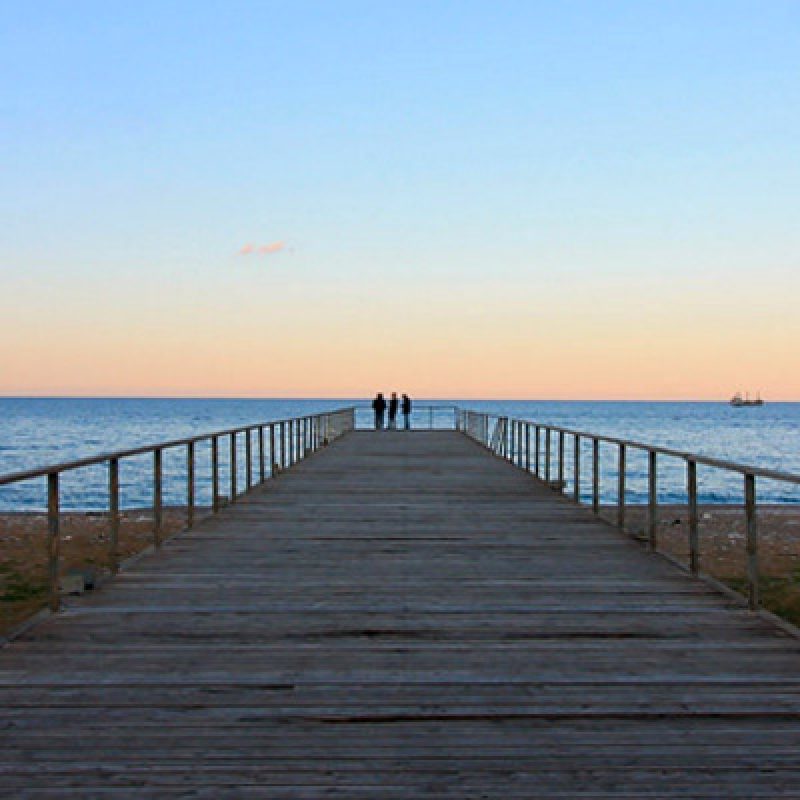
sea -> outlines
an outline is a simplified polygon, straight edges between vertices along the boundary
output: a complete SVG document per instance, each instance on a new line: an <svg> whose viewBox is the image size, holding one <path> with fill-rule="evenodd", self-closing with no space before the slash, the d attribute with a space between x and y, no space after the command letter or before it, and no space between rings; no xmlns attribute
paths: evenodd
<svg viewBox="0 0 800 800"><path fill-rule="evenodd" d="M0 474L40 467L96 454L161 442L233 427L256 424L350 406L357 406L357 426L368 427L371 417L367 399L237 399L43 398L0 398ZM800 403L768 403L759 407L734 408L725 402L618 402L416 399L412 427L452 425L451 405L650 444L800 475ZM108 507L107 468L96 465L65 473L61 483L61 505L64 510L102 511ZM152 501L152 456L129 457L120 463L121 507L144 508ZM741 504L743 495L741 475L701 465L698 469L699 501L703 504ZM46 480L40 478L0 487L1 511L40 511L46 507ZM659 457L659 502L676 505L686 501L686 468L680 459ZM163 503L182 506L186 496L185 449L164 451ZM627 461L626 500L632 503L647 502L647 455L629 449ZM616 502L616 447L603 444L600 454L600 490L603 503ZM760 503L800 503L800 490L791 484L759 479L757 489ZM207 445L197 445L196 494L198 505L209 505L210 452ZM587 500L590 493L590 444L586 442L582 451L581 496ZM221 486L226 483L227 447L220 448ZM572 444L565 449L566 475L571 476ZM239 486L244 484L245 465L238 459Z"/></svg>

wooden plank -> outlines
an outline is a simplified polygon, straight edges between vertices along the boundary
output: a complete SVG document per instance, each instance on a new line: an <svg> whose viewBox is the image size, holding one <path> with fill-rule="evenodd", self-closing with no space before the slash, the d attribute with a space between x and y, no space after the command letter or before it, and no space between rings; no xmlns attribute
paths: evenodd
<svg viewBox="0 0 800 800"><path fill-rule="evenodd" d="M0 785L14 797L478 797L800 797L800 642L682 572L464 436L453 432L353 432L293 467L132 565L102 590L65 601L66 610L34 627L0 651ZM294 449L299 428L285 438Z"/></svg>

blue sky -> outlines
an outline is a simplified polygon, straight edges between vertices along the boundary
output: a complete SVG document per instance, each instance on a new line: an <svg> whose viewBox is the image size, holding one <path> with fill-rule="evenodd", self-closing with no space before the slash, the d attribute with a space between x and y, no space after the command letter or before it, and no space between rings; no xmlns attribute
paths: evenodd
<svg viewBox="0 0 800 800"><path fill-rule="evenodd" d="M690 320L714 307L709 326L747 318L768 348L773 336L793 334L794 315L786 296L798 290L800 148L800 3L760 2L121 3L4 3L0 34L0 146L2 162L0 257L6 290L0 308L2 338L34 336L43 320L84 326L78 349L97 331L115 327L120 347L137 347L154 323L169 346L193 341L197 316L219 318L220 337L238 325L244 338L282 336L298 316L260 317L285 299L314 316L326 336L342 339L332 358L346 359L352 331L365 335L375 326L402 329L410 315L421 336L450 337L454 347L469 347L459 333L476 325L496 332L506 313L538 315L546 302L549 326L571 328L575 312L608 326L634 305L688 304ZM51 384L13 362L8 393ZM282 252L241 257L242 245L286 242ZM463 292L463 318L454 310L441 322L455 292ZM360 313L370 303L377 309L372 319Z"/></svg>

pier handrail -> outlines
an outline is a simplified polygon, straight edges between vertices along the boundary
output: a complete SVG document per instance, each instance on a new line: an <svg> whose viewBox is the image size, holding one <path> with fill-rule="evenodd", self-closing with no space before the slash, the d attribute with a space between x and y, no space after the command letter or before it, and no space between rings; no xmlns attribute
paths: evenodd
<svg viewBox="0 0 800 800"><path fill-rule="evenodd" d="M694 576L699 573L700 545L699 535L697 466L701 465L737 473L743 476L743 491L746 535L748 604L752 610L760 608L756 478L765 479L800 485L800 475L767 468L753 466L637 441L485 412L460 409L457 428L499 456L507 459L561 493L565 492L565 447L567 437L572 437L572 501L581 504L581 443L588 440L592 445L591 476L591 506L594 513L600 513L600 472L599 449L601 443L617 446L617 502L616 525L625 529L626 487L626 455L629 450L644 451L648 456L647 542L651 550L658 550L657 524L658 520L658 456L672 457L685 462L688 517L689 570ZM556 481L552 480L552 466L556 468ZM554 458L553 438L558 440Z"/></svg>
<svg viewBox="0 0 800 800"><path fill-rule="evenodd" d="M273 477L355 427L355 406L330 411L207 432L193 436L97 454L83 458L0 475L0 486L42 478L47 478L47 521L48 605L53 612L60 608L60 501L59 480L62 473L92 466L108 464L108 512L110 519L110 532L108 549L108 566L112 575L119 571L118 541L120 528L120 496L119 466L122 459L147 454L153 454L152 486L153 490L153 547L161 546L162 522L163 451L186 446L186 497L187 529L194 525L195 497L195 444L206 441L210 443L211 468L210 473L211 509L214 514L220 509L223 498L232 503L243 493ZM230 496L220 495L219 455L220 440L227 437L229 441ZM239 492L237 462L240 434L244 434L245 488ZM256 433L257 477L254 481L253 438ZM267 452L270 466L267 470Z"/></svg>

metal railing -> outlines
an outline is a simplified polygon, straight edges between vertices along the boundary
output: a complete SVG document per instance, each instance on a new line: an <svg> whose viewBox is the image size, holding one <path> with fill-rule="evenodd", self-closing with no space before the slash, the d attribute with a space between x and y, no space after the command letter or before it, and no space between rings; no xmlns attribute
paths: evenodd
<svg viewBox="0 0 800 800"><path fill-rule="evenodd" d="M411 430L457 430L460 411L459 407L453 404L419 404L413 403L409 423ZM374 429L374 413L370 404L360 404L355 407L356 421L356 429L363 430ZM401 430L404 426L404 416L398 411L396 427ZM388 424L388 415L385 415L385 424Z"/></svg>
<svg viewBox="0 0 800 800"><path fill-rule="evenodd" d="M555 490L564 493L570 477L571 500L581 504L582 442L591 442L591 507L595 514L600 513L600 445L605 444L616 448L616 524L624 530L626 509L626 468L629 450L641 451L647 454L647 542L651 550L658 549L658 468L660 458L673 458L684 462L686 473L686 492L688 512L688 567L693 576L699 573L700 549L698 510L698 465L740 474L742 479L744 520L745 524L747 597L749 607L754 610L760 607L759 584L759 550L756 485L758 478L800 485L800 475L742 464L624 439L538 423L532 421L467 410L459 410L457 428L499 456L530 472ZM573 450L569 461L572 475L567 475L565 453L570 442Z"/></svg>
<svg viewBox="0 0 800 800"><path fill-rule="evenodd" d="M186 500L187 528L193 527L196 507L196 445L201 442L210 442L211 511L217 513L224 502L235 503L238 497L354 428L356 410L351 407L328 412L211 432L191 437L107 453L39 468L0 475L0 486L45 477L47 485L47 555L49 608L56 612L60 606L60 476L66 472L86 467L108 464L108 511L110 522L110 534L108 542L108 568L113 576L119 569L118 543L120 528L120 462L124 459L152 453L152 504L153 520L152 543L157 549L162 543L162 517L163 455L166 450L185 447ZM222 440L227 440L229 451L230 495L223 495L220 490L220 452ZM245 487L238 486L237 461L244 446Z"/></svg>

